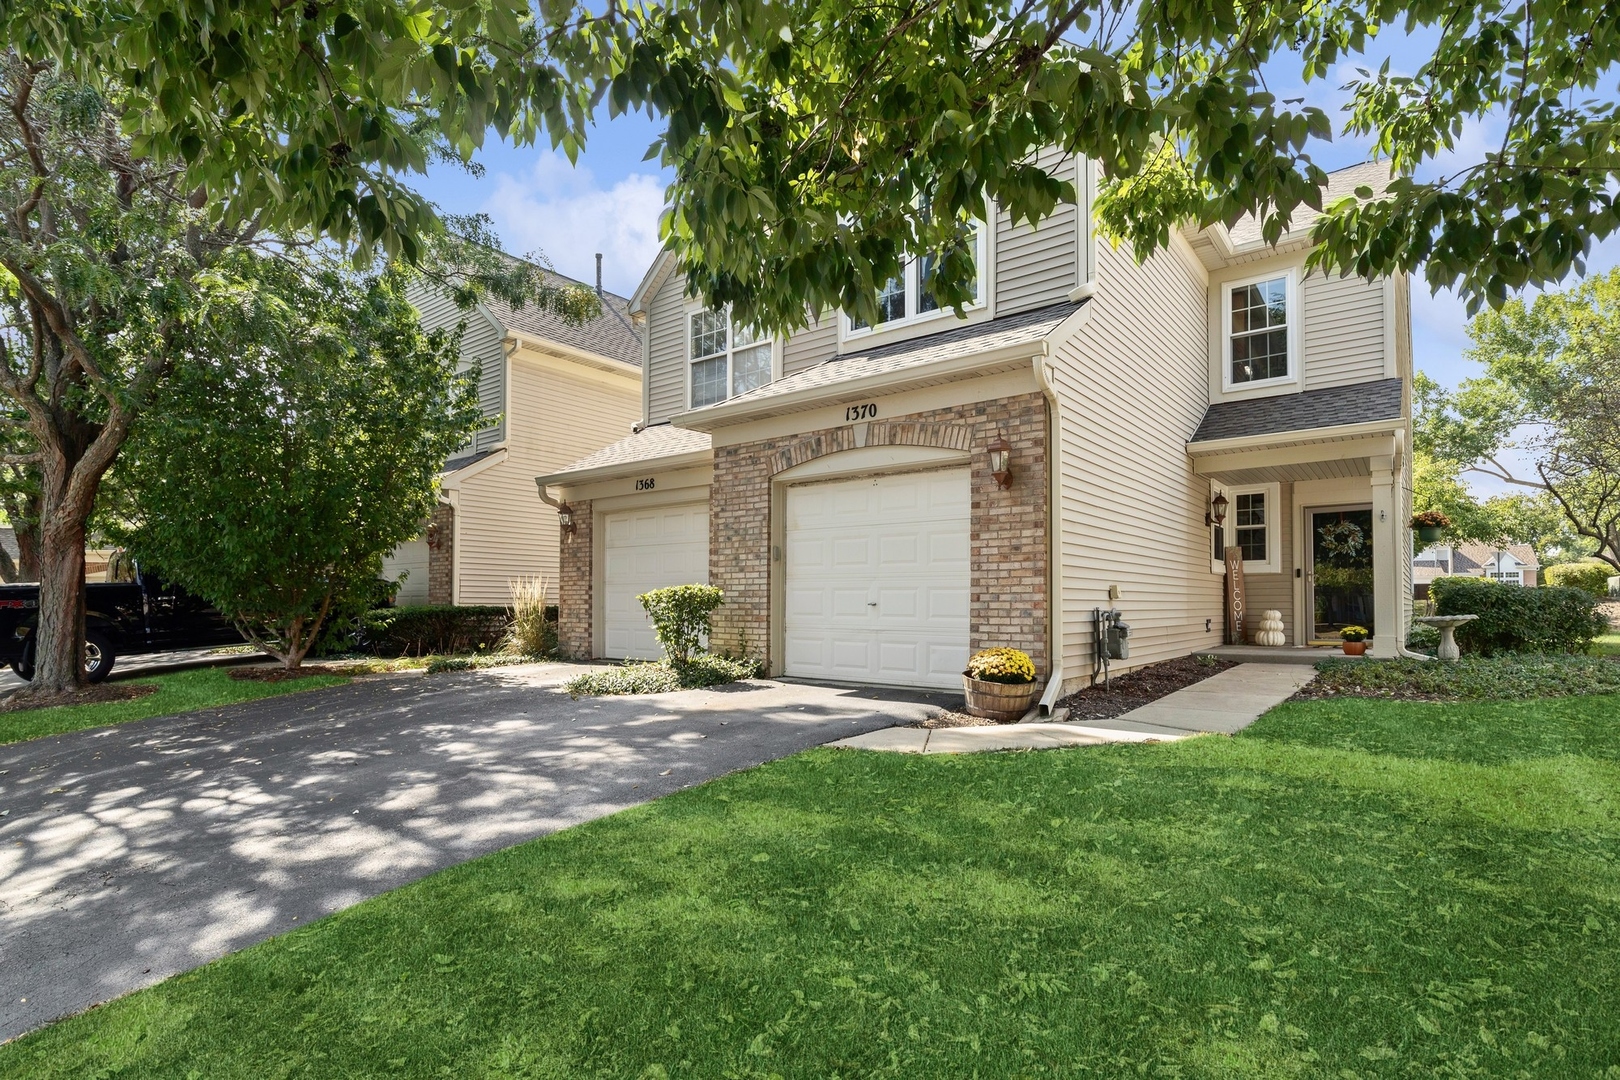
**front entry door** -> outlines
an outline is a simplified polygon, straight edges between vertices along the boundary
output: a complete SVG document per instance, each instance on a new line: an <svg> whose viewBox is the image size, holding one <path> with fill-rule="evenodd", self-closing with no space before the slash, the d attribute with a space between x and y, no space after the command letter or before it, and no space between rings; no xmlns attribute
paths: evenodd
<svg viewBox="0 0 1620 1080"><path fill-rule="evenodd" d="M1371 634L1374 629L1374 579L1372 545L1372 511L1370 506L1306 510L1310 539L1307 584L1309 610L1314 613L1313 640L1338 644L1340 630L1349 625L1363 626Z"/></svg>

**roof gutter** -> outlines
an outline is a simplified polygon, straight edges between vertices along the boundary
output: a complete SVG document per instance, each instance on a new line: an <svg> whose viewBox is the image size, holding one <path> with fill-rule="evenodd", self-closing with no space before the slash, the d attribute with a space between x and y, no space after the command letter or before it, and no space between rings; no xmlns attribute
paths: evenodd
<svg viewBox="0 0 1620 1080"><path fill-rule="evenodd" d="M620 478L635 475L644 475L650 466L662 471L711 464L713 457L711 450L683 452L679 454L604 465L588 469L537 476L534 481L543 488L549 485L566 486Z"/></svg>
<svg viewBox="0 0 1620 1080"><path fill-rule="evenodd" d="M735 400L678 414L670 420L677 427L706 432L753 420L827 404L832 396L845 397L871 392L900 390L915 382L953 376L965 377L985 373L987 368L1043 358L1048 354L1048 343L1042 339L941 361L804 388L755 400ZM843 362L857 357L846 357L829 363Z"/></svg>

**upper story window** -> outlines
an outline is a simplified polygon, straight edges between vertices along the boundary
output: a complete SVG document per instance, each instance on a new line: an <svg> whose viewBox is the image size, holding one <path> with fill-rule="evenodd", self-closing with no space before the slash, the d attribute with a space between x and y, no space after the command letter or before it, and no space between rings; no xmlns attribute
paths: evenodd
<svg viewBox="0 0 1620 1080"><path fill-rule="evenodd" d="M1295 380L1297 373L1296 353L1298 313L1294 274L1290 272L1226 285L1226 313L1227 321L1225 386L1230 388Z"/></svg>
<svg viewBox="0 0 1620 1080"><path fill-rule="evenodd" d="M704 310L690 313L689 325L690 406L694 408L715 404L768 383L772 375L772 339L758 337L746 328L733 326L726 312Z"/></svg>
<svg viewBox="0 0 1620 1080"><path fill-rule="evenodd" d="M867 334L880 327L885 328L953 314L953 309L942 305L929 292L928 285L939 259L938 255L925 255L906 264L901 275L888 281L877 296L878 315L875 326L852 316L846 322L846 334ZM987 264L986 231L979 222L967 227L971 230L970 244L976 275L971 286L971 300L965 306L968 310L983 306L985 292L984 269Z"/></svg>

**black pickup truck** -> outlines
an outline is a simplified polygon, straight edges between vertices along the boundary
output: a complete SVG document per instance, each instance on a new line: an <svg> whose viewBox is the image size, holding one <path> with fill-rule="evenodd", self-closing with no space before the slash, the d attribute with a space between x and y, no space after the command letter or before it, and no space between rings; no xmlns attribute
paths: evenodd
<svg viewBox="0 0 1620 1080"><path fill-rule="evenodd" d="M173 585L137 572L132 582L90 583L86 585L86 678L91 682L100 682L111 672L118 656L241 643L243 639L230 622L206 602ZM38 584L0 585L0 660L24 679L32 679L34 668L34 629L37 625L39 593Z"/></svg>

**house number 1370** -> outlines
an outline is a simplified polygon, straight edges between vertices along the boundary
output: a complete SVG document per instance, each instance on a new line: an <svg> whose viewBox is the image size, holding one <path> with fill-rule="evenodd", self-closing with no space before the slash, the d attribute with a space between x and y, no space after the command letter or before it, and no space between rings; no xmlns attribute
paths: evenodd
<svg viewBox="0 0 1620 1080"><path fill-rule="evenodd" d="M856 421L874 419L876 415L876 403L863 404L846 407L846 421Z"/></svg>

